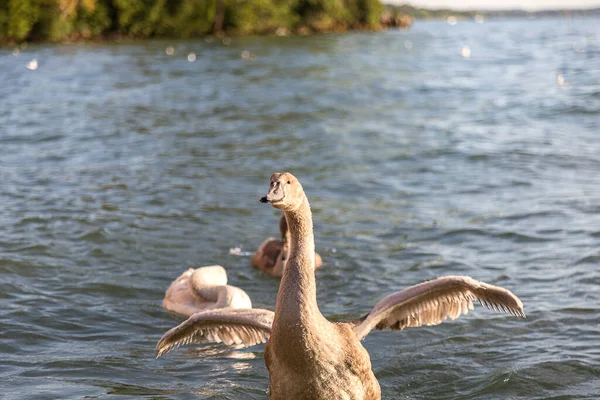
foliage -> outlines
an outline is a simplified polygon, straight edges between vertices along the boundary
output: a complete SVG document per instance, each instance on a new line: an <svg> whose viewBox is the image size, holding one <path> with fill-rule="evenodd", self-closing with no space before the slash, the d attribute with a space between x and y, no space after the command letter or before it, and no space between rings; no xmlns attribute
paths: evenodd
<svg viewBox="0 0 600 400"><path fill-rule="evenodd" d="M407 15L409 15L416 19L442 19L451 16L459 18L471 18L479 13L475 11L459 11L447 9L431 9L419 8L404 4L399 6L391 5L387 5L386 8L393 14L401 13Z"/></svg>
<svg viewBox="0 0 600 400"><path fill-rule="evenodd" d="M548 17L552 18L563 17L595 17L600 16L600 8L580 9L565 9L531 11L526 11L521 9L503 10L468 10L462 11L447 9L429 9L414 7L408 4L400 5L387 4L385 7L388 13L392 15L402 14L411 16L415 19L444 19L451 16L460 19L471 19L477 15L483 15L487 18L529 18L534 17L541 18Z"/></svg>
<svg viewBox="0 0 600 400"><path fill-rule="evenodd" d="M226 7L226 25L238 33L244 34L253 33L264 33L273 32L278 28L292 29L299 20L299 16L292 7L289 7L290 1L286 0L241 0L234 6Z"/></svg>
<svg viewBox="0 0 600 400"><path fill-rule="evenodd" d="M165 9L158 27L155 34L159 36L180 37L186 38L210 33L213 29L215 17L217 0L169 0L167 8Z"/></svg>
<svg viewBox="0 0 600 400"><path fill-rule="evenodd" d="M28 40L40 40L59 41L108 36L141 37L190 37L209 34L222 29L227 32L241 34L305 31L325 31L360 28L378 29L383 8L380 0L0 0L0 42L18 42Z"/></svg>
<svg viewBox="0 0 600 400"><path fill-rule="evenodd" d="M39 20L41 6L40 2L36 0L8 0L6 3L6 13L7 17L6 30L6 35L13 38L18 41L26 38L34 25Z"/></svg>
<svg viewBox="0 0 600 400"><path fill-rule="evenodd" d="M191 37L215 33L222 30L232 34L263 34L295 32L303 33L352 29L377 29L381 26L407 27L416 19L445 18L449 16L469 19L480 13L475 11L434 10L413 7L409 5L382 5L381 0L0 0L0 42L19 42L30 40L64 41L100 37ZM532 15L553 17L566 15L577 16L600 16L600 9L585 10L562 10L527 12L519 10L497 11L484 11L485 17L528 17Z"/></svg>
<svg viewBox="0 0 600 400"><path fill-rule="evenodd" d="M377 0L357 0L358 11L357 15L360 19L363 24L370 28L376 28L380 22L380 17L384 9L384 8L381 2Z"/></svg>

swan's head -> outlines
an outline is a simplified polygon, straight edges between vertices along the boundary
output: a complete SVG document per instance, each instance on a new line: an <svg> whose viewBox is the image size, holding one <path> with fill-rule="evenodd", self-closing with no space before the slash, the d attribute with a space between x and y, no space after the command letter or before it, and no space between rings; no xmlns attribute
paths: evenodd
<svg viewBox="0 0 600 400"><path fill-rule="evenodd" d="M287 173L275 173L271 176L269 190L266 196L263 197L259 200L263 203L269 203L274 207L285 211L288 210L295 210L301 205L304 198L304 191L299 181L291 174L286 172Z"/></svg>

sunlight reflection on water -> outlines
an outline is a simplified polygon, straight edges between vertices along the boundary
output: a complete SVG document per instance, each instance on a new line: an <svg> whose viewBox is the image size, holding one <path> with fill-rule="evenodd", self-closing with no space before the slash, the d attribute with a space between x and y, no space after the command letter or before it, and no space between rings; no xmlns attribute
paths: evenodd
<svg viewBox="0 0 600 400"><path fill-rule="evenodd" d="M2 308L3 394L13 400L40 392L42 398L120 397L219 398L264 398L269 383L261 345L247 350L215 346L192 346L155 361L153 348L163 332L180 321L160 308L167 285L190 266L223 264L231 283L246 290L257 307L273 308L279 282L250 267L248 258L265 237L277 235L278 213L258 203L273 171L289 170L300 178L310 199L315 221L316 248L324 257L324 267L317 272L318 298L323 315L340 318L361 316L387 293L445 274L464 274L512 289L525 302L526 321L491 314L479 306L469 317L435 327L371 334L365 342L385 398L425 399L594 398L600 385L596 366L599 330L600 146L597 136L600 111L600 23L590 20L509 20L418 22L408 31L320 35L308 37L249 37L108 44L32 46L0 50L0 66L5 78L0 86L2 133L0 247L0 291L7 306ZM34 58L40 62L35 74L22 67Z"/></svg>

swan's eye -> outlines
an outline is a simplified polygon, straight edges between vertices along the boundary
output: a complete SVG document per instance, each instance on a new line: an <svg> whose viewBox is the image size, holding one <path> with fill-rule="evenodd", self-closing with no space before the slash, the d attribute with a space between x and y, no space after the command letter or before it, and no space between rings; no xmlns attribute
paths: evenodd
<svg viewBox="0 0 600 400"><path fill-rule="evenodd" d="M288 186L290 184L292 183L289 181L287 181Z"/></svg>

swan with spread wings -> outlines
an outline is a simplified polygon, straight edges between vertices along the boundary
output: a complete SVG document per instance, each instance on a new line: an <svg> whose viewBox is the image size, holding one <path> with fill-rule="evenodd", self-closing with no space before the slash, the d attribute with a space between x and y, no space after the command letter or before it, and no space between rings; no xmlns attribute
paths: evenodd
<svg viewBox="0 0 600 400"><path fill-rule="evenodd" d="M388 296L378 302L368 314L358 320L332 323L321 314L316 301L316 287L314 271L314 242L311 211L307 198L299 181L289 173L276 173L271 176L268 194L260 200L284 211L291 235L290 252L278 293L275 311L260 309L221 309L198 312L182 323L164 334L156 346L158 357L179 346L204 341L250 346L265 342L265 360L270 376L270 398L275 399L381 399L380 387L371 369L370 356L360 342L374 329L401 330L405 328L439 324L446 319L455 319L471 310L477 301L491 309L525 318L522 301L507 289L481 282L465 276L446 276L412 286Z"/></svg>

